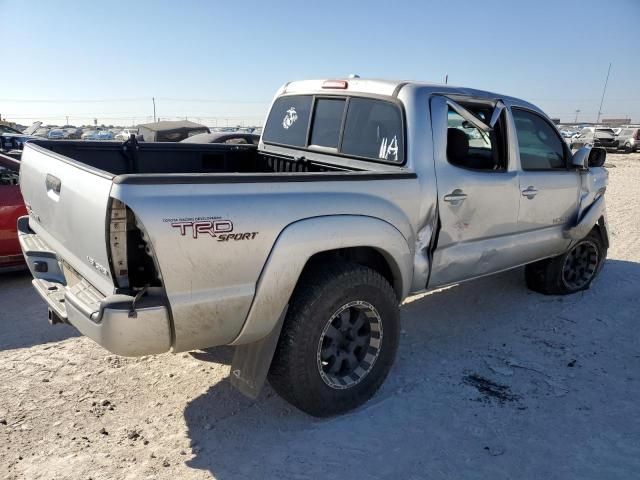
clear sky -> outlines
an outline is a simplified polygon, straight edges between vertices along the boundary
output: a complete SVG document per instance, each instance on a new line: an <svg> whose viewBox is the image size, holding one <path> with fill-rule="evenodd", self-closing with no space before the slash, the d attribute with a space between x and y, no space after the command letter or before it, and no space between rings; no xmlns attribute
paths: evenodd
<svg viewBox="0 0 640 480"><path fill-rule="evenodd" d="M66 114L72 124L87 123L97 117L100 123L126 124L148 121L153 113L151 97L156 97L158 117L172 119L186 116L210 125L261 123L274 91L288 80L345 76L353 72L365 77L423 80L441 83L448 73L449 83L494 91L523 98L537 104L552 116L571 121L580 108L579 120L595 120L609 63L613 63L603 110L603 117L630 116L640 123L640 0L558 0L354 1L135 1L110 0L101 2L0 0L0 33L2 60L0 79L0 115L27 125L37 118L46 123L64 123Z"/></svg>

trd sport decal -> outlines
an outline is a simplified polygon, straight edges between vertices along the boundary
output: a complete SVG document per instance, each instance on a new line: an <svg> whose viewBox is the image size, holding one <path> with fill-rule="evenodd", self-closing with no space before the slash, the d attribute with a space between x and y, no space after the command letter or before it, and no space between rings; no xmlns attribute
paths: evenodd
<svg viewBox="0 0 640 480"><path fill-rule="evenodd" d="M171 227L178 230L181 236L191 236L195 239L204 236L216 238L218 242L248 240L253 240L259 232L244 232L234 233L234 228L233 223L229 220L222 219L219 217L199 217L195 218L164 218L163 222L170 223Z"/></svg>

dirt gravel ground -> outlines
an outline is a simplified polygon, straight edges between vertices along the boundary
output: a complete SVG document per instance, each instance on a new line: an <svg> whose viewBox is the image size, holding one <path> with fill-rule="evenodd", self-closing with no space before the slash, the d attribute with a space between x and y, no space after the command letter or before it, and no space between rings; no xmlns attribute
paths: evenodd
<svg viewBox="0 0 640 480"><path fill-rule="evenodd" d="M0 276L0 479L233 479L238 478L477 479L640 479L640 154L608 156L610 184L607 194L612 244L604 271L589 291L567 297L546 297L526 290L521 269L408 299L402 310L403 331L398 360L383 388L368 404L351 414L327 420L314 419L287 405L267 386L257 401L250 401L231 388L227 378L232 351L228 348L135 359L115 357L67 326L48 326L45 306L31 288L29 274L17 273Z"/></svg>

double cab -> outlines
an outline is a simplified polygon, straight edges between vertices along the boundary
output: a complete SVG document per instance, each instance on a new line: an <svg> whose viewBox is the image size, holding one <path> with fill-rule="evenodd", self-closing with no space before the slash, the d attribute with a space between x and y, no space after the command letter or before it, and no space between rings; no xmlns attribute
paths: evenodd
<svg viewBox="0 0 640 480"><path fill-rule="evenodd" d="M399 337L399 306L408 295L523 266L528 287L544 294L569 294L588 288L604 263L609 243L604 198L607 181L603 149L585 147L572 153L549 118L538 107L517 98L479 90L414 82L347 78L290 82L277 90L258 145L135 142L114 143L32 140L24 146L20 183L28 212L18 223L21 245L38 291L48 305L51 322L68 322L113 353L132 356L185 351L221 345L236 346L230 381L246 394L256 396L266 378L279 394L301 410L320 417L352 410L372 396L385 379L395 358Z"/></svg>

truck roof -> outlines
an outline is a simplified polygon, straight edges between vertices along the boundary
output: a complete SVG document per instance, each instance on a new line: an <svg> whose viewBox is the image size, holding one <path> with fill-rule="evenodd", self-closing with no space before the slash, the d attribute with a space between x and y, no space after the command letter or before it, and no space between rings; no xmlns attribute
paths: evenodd
<svg viewBox="0 0 640 480"><path fill-rule="evenodd" d="M435 93L449 95L463 95L489 99L501 99L525 107L540 111L538 107L521 99L488 91L451 85L408 80L400 80L357 78L333 78L324 79L293 81L284 85L278 94L285 94L319 92L324 94L355 93L390 96L396 96L404 89L416 89L425 90L429 93ZM323 84L328 81L347 82L348 88L332 89L323 88Z"/></svg>

